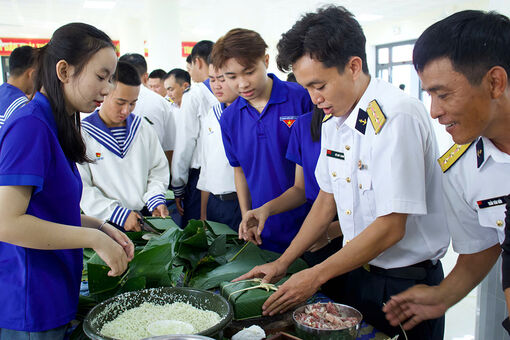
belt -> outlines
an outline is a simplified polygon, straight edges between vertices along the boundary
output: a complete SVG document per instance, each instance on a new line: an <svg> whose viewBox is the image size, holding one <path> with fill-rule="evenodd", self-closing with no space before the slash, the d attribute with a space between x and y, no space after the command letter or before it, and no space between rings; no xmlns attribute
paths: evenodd
<svg viewBox="0 0 510 340"><path fill-rule="evenodd" d="M427 260L410 266L404 267L386 269L375 266L368 264L363 265L363 268L368 272L394 278L404 279L419 280L423 280L427 277L427 273L428 269L435 268L439 262L434 263L430 260Z"/></svg>
<svg viewBox="0 0 510 340"><path fill-rule="evenodd" d="M230 192L232 193L222 194L213 194L215 197L222 201L228 201L237 200L237 193L235 192Z"/></svg>

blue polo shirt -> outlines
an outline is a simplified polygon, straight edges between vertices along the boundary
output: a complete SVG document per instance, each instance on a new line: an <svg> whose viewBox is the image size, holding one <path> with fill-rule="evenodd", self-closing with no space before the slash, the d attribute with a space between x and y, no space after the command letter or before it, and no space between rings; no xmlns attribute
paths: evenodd
<svg viewBox="0 0 510 340"><path fill-rule="evenodd" d="M9 119L0 131L0 186L33 186L33 191L26 213L47 221L79 227L81 223L80 209L79 205L82 191L82 184L76 165L66 158L58 141L56 125L49 102L45 96L37 92L34 99L17 111L16 115ZM62 250L37 250L0 242L0 328L37 332L62 326L74 318L77 308L82 268L82 249Z"/></svg>
<svg viewBox="0 0 510 340"><path fill-rule="evenodd" d="M297 117L304 113L312 110L313 106L307 91L298 84L281 81L274 74L269 74L273 81L271 96L264 110L261 114L243 98L239 97L223 112L220 122L226 155L232 167L241 167L245 175L251 195L253 209L261 206L265 203L279 196L294 184L295 164L285 158L287 148L290 136L290 128ZM304 205L291 211L269 217L262 233L262 248L278 252L284 252L298 231L307 213L308 208Z"/></svg>
<svg viewBox="0 0 510 340"><path fill-rule="evenodd" d="M299 117L292 126L290 138L286 156L287 159L301 166L303 169L305 184L305 192L306 198L309 204L313 204L318 194L320 189L315 176L315 170L320 153L321 145L320 140L316 142L312 140L311 131L311 124L313 113L312 111Z"/></svg>
<svg viewBox="0 0 510 340"><path fill-rule="evenodd" d="M3 83L5 84L0 85L0 129L2 128L6 120L11 116L13 112L27 102L28 102L28 99L23 92L19 88L7 83Z"/></svg>

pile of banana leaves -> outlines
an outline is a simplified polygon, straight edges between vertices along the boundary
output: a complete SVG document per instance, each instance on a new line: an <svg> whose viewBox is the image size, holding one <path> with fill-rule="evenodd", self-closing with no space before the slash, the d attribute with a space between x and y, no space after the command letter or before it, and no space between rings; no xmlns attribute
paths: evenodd
<svg viewBox="0 0 510 340"><path fill-rule="evenodd" d="M127 271L121 277L111 277L107 275L109 269L103 261L92 251L86 250L84 254L84 279L88 279L88 286L91 298L97 302L124 292L148 288L168 286L172 287L181 286L209 289L217 288L221 282L231 280L249 271L255 266L273 261L278 258L279 254L261 249L250 243L246 243L238 239L237 233L224 224L208 221L191 220L183 230L179 227L169 218L146 218L146 222L154 229L162 233L146 241L141 237L145 232L128 233L136 246L135 257L129 264ZM298 260L289 268L289 272L294 273L307 267L304 261Z"/></svg>

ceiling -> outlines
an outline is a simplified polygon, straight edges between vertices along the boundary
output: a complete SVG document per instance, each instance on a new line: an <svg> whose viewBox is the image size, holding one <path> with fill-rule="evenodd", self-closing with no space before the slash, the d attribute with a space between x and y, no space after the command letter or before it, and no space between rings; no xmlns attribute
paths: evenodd
<svg viewBox="0 0 510 340"><path fill-rule="evenodd" d="M192 36L206 32L212 24L231 28L239 26L262 29L270 29L270 27L259 27L261 22L285 22L290 26L301 14L328 3L343 5L355 14L362 24L373 23L411 17L419 13L430 11L443 11L445 16L461 8L465 8L466 3L487 3L491 1L439 0L351 0L335 1L299 0L258 0L254 1L232 0L115 0L112 9L84 9L84 0L0 0L0 36L5 36L2 32L14 32L17 36L45 37L64 23L75 21L85 21L104 28L109 27L108 31L114 39L117 35L115 22L121 20L138 19L150 25L155 10L167 12L169 30L188 30ZM105 0L98 1L109 2Z"/></svg>

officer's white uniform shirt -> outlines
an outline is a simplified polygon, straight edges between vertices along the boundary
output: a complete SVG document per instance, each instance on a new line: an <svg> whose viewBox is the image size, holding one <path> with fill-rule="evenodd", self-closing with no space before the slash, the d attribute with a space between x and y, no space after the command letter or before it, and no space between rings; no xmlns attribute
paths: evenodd
<svg viewBox="0 0 510 340"><path fill-rule="evenodd" d="M452 244L455 251L461 254L470 254L482 251L498 243L503 243L504 239L505 217L505 202L498 197L509 195L510 191L510 182L508 178L510 171L510 156L496 148L490 140L483 137L473 143L469 148L443 175L443 185L447 204L448 218L448 225L452 238ZM477 157L477 150L481 150L481 154ZM480 164L478 167L478 159L480 159Z"/></svg>
<svg viewBox="0 0 510 340"><path fill-rule="evenodd" d="M141 117L145 117L150 121L152 126L156 131L159 140L164 151L170 151L175 149L176 133L176 126L174 109L166 99L147 88L143 85L141 85L138 99L133 113Z"/></svg>
<svg viewBox="0 0 510 340"><path fill-rule="evenodd" d="M216 195L221 194L226 194L235 192L234 172L233 168L229 163L225 153L219 121L223 110L223 104L218 103L211 108L207 114L203 117L200 135L203 140L201 150L201 159L203 160L200 173L199 179L196 187L201 190L210 192Z"/></svg>
<svg viewBox="0 0 510 340"><path fill-rule="evenodd" d="M406 232L404 238L369 263L384 268L393 268L411 265L428 259L435 260L443 256L449 244L449 237L443 206L441 188L441 170L437 163L438 152L436 139L427 113L422 103L382 80L371 79L370 83L359 102L348 117L333 117L324 123L322 129L321 150L315 174L321 190L334 194L339 220L344 236L344 244L358 235L378 217L394 213L407 213ZM369 103L375 99L388 119L377 135L369 119L366 120L366 130L364 135L356 129L359 109L366 110ZM345 160L327 156L327 150L343 153Z"/></svg>
<svg viewBox="0 0 510 340"><path fill-rule="evenodd" d="M201 121L212 107L219 102L218 101L204 83L196 83L191 86L188 91L183 94L180 109L176 118L177 133L176 136L176 145L173 156L171 169L172 177L172 186L177 195L180 195L188 181L189 168L199 169L201 165L201 161L199 156L201 145L200 135Z"/></svg>

